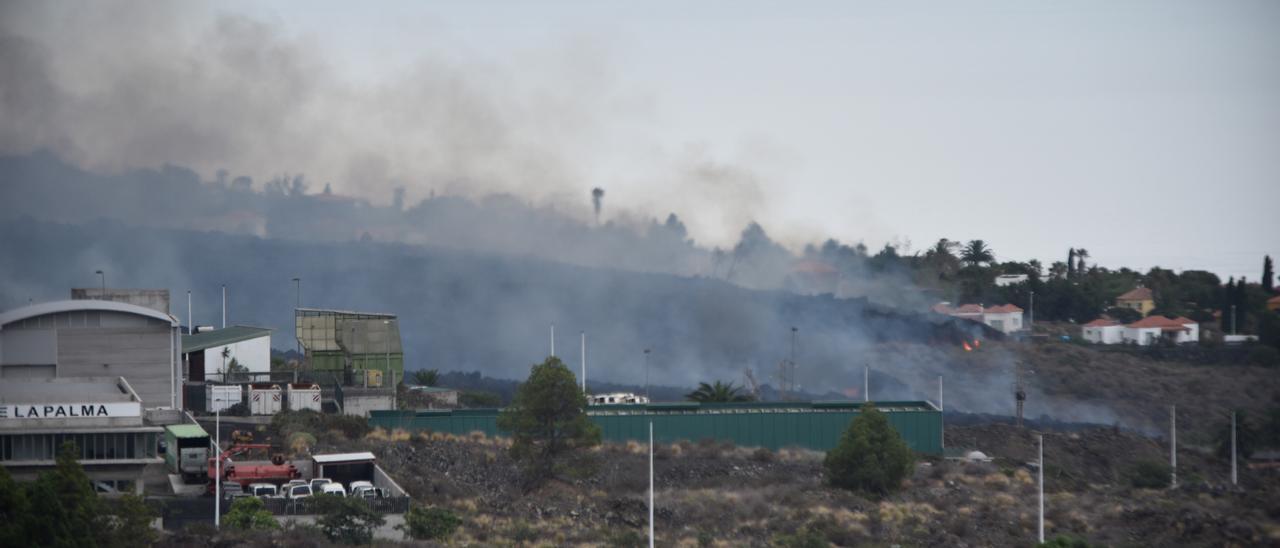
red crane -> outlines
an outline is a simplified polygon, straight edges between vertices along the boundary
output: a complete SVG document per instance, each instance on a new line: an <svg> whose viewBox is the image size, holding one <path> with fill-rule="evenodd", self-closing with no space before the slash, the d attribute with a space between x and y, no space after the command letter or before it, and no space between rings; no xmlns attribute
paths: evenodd
<svg viewBox="0 0 1280 548"><path fill-rule="evenodd" d="M273 455L269 464L249 464L232 462L231 457L258 449L269 451L272 447L267 444L235 444L223 452L216 458L208 458L209 493L214 491L214 478L218 477L217 461L221 462L221 481L233 481L247 488L251 483L260 482L282 484L302 476L294 465L286 461L282 454Z"/></svg>

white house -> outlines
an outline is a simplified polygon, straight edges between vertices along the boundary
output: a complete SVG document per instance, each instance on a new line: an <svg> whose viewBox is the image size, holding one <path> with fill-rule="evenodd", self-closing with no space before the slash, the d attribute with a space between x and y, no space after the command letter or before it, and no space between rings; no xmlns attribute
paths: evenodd
<svg viewBox="0 0 1280 548"><path fill-rule="evenodd" d="M996 286L1003 287L1027 282L1029 278L1027 274L1006 274L996 276L994 282Z"/></svg>
<svg viewBox="0 0 1280 548"><path fill-rule="evenodd" d="M1023 329L1023 309L1014 305L1003 305L985 308L978 304L967 304L952 308L948 302L943 302L931 307L934 312L983 323L1006 334L1012 333Z"/></svg>
<svg viewBox="0 0 1280 548"><path fill-rule="evenodd" d="M1099 318L1082 326L1082 337L1087 341L1097 344L1119 344L1124 342L1124 338L1125 326L1119 322L1114 320L1103 318Z"/></svg>
<svg viewBox="0 0 1280 548"><path fill-rule="evenodd" d="M270 329L242 326L230 327L183 336L183 352L187 360L188 379L194 381L224 381L233 361L249 373L258 373L265 374L270 372ZM250 376L239 380L255 380Z"/></svg>
<svg viewBox="0 0 1280 548"><path fill-rule="evenodd" d="M1110 320L1096 320L1084 326L1083 336L1088 340L1105 344L1115 344L1120 342L1144 346L1154 344L1162 340L1177 344L1194 343L1199 341L1199 324L1195 321L1184 317L1170 318L1158 315L1153 315L1124 326L1120 341L1115 341L1113 337L1109 332L1099 340L1090 339L1091 328L1095 333L1099 329L1111 329L1112 325L1104 327L1098 322L1109 322Z"/></svg>

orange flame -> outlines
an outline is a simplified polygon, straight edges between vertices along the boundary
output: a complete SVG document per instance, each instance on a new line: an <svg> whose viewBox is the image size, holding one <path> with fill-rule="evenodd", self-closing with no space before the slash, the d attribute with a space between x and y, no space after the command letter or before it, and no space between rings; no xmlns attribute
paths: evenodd
<svg viewBox="0 0 1280 548"><path fill-rule="evenodd" d="M980 340L975 339L973 344L974 348L980 348Z"/></svg>
<svg viewBox="0 0 1280 548"><path fill-rule="evenodd" d="M966 352L972 351L973 349L967 341L963 341L962 343L963 347Z"/></svg>

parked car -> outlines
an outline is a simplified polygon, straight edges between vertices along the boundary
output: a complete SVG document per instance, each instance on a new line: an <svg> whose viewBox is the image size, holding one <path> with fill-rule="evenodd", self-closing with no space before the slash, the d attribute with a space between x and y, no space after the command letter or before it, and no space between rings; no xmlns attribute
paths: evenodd
<svg viewBox="0 0 1280 548"><path fill-rule="evenodd" d="M264 498L278 498L281 496L276 485L268 483L254 483L249 485L249 493L253 496Z"/></svg>
<svg viewBox="0 0 1280 548"><path fill-rule="evenodd" d="M314 493L319 493L323 485L335 482L327 478L314 478L310 481L310 485Z"/></svg>
<svg viewBox="0 0 1280 548"><path fill-rule="evenodd" d="M224 499L231 499L246 496L250 496L238 482L223 482L221 486L221 492Z"/></svg>
<svg viewBox="0 0 1280 548"><path fill-rule="evenodd" d="M360 498L379 498L381 496L381 490L368 481L352 481L349 487L350 496Z"/></svg>
<svg viewBox="0 0 1280 548"><path fill-rule="evenodd" d="M310 497L313 493L310 485L305 483L297 484L286 485L285 491L287 499L295 500Z"/></svg>
<svg viewBox="0 0 1280 548"><path fill-rule="evenodd" d="M327 483L321 484L319 494L339 496L340 497L346 497L346 492L340 483L333 482L329 482Z"/></svg>

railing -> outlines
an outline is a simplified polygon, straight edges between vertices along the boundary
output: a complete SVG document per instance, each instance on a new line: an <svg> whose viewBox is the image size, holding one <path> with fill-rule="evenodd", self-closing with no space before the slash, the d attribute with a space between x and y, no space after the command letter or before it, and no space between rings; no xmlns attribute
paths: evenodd
<svg viewBox="0 0 1280 548"><path fill-rule="evenodd" d="M276 515L312 515L322 513L316 508L317 502L313 496L299 499L263 498L265 509ZM364 498L357 499L367 504L370 509L380 514L402 514L408 511L411 498L406 496L399 496L395 497L375 498L368 499Z"/></svg>

